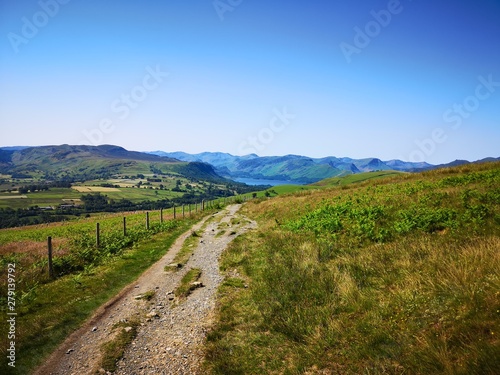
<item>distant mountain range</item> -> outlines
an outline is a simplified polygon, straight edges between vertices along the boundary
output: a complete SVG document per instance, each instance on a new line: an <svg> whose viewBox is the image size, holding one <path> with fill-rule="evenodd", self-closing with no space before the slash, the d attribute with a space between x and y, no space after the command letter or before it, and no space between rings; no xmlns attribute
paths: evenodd
<svg viewBox="0 0 500 375"><path fill-rule="evenodd" d="M215 170L219 175L234 179L248 178L252 179L279 180L305 184L316 182L326 178L343 176L351 174L384 170L393 170L407 172L414 172L471 163L465 160L457 160L447 164L433 165L423 162L407 162L399 160L393 160L383 161L377 158L354 159L346 157L341 158L335 157L313 158L305 156L293 155L260 157L254 154L243 156L235 156L227 153L215 152L207 152L196 154L191 154L183 152L171 152L155 151L151 154L187 161L196 161L208 163L214 166ZM485 158L474 163L500 160L500 158Z"/></svg>
<svg viewBox="0 0 500 375"><path fill-rule="evenodd" d="M207 152L196 154L191 154L183 152L171 152L155 151L150 153L156 155L173 158L185 161L196 161L208 163L214 166L216 172L222 176L234 179L245 179L243 178L288 181L292 183L313 183L326 178L343 176L351 174L384 170L392 170L408 172L412 172L432 169L438 167L424 162L417 163L398 160L383 161L377 158L355 159L345 157L341 158L335 157L313 158L305 156L293 155L260 157L254 154L243 156L235 156L227 153L215 152ZM469 163L467 161L454 161L450 165Z"/></svg>
<svg viewBox="0 0 500 375"><path fill-rule="evenodd" d="M160 172L212 182L228 182L217 174L212 166L201 162L188 162L141 152L129 151L121 147L112 145L90 146L59 145L57 146L22 147L0 147L0 173L12 175L21 178L32 177L50 180L69 180L82 181L103 178L108 178L113 175L130 175L156 173Z"/></svg>
<svg viewBox="0 0 500 375"><path fill-rule="evenodd" d="M81 146L61 145L32 147L21 146L9 147L0 147L0 173L10 173L43 176L54 178L88 178L120 173L125 174L139 170L148 171L156 168L193 177L197 174L200 179L215 181L225 178L234 179L277 180L303 184L314 183L326 178L343 176L365 172L392 170L407 172L414 172L470 163L465 160L457 160L447 164L433 165L424 162L417 163L394 160L383 161L377 158L358 159L333 157L315 158L297 155L273 156L260 157L254 154L238 156L220 152L207 152L196 154L181 152L166 152L162 151L146 152L129 151L121 147L112 145L92 146ZM482 162L500 160L500 158L487 158L476 162Z"/></svg>

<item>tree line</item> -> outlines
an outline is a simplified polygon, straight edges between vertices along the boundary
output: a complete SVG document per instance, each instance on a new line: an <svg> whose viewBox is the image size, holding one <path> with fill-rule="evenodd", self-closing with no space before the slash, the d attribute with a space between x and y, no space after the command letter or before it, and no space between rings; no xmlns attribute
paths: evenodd
<svg viewBox="0 0 500 375"><path fill-rule="evenodd" d="M203 200L210 200L232 196L257 190L253 187L238 184L233 186L234 190L224 190L219 188L213 187L202 193L186 192L183 196L170 199L149 200L138 202L133 202L127 199L114 200L100 193L86 194L81 196L82 205L60 205L56 207L44 207L34 206L24 209L0 208L0 228L7 228L30 225L63 221L68 220L72 218L99 212L120 212L150 210L168 209L174 206L178 206L199 203ZM30 192L37 191L42 191L49 187L66 187L63 182L38 185L27 185L26 187Z"/></svg>

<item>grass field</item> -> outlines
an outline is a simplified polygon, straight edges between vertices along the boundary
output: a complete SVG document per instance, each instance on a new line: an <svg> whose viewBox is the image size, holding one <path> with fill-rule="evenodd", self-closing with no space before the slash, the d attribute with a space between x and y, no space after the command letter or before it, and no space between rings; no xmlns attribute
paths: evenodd
<svg viewBox="0 0 500 375"><path fill-rule="evenodd" d="M144 188L113 188L94 186L75 186L72 188L52 188L48 191L28 193L21 196L17 193L4 193L0 194L0 208L27 208L33 206L38 206L42 207L49 206L56 207L61 204L68 203L68 201L79 201L82 195L93 193L100 193L107 196L108 198L117 200L122 199L126 199L135 202L149 200L153 201L163 199L170 199L181 196L185 193L165 190L159 190ZM24 199L15 199L22 197Z"/></svg>
<svg viewBox="0 0 500 375"><path fill-rule="evenodd" d="M256 193L256 197L259 198L266 197L266 192L267 190L272 198L272 196L297 193L304 193L311 191L338 186L342 186L359 183L369 183L369 181L375 180L381 178L386 178L400 175L403 172L393 171L379 171L375 172L368 172L339 177L329 178L310 185L281 185L275 186L264 191L260 191ZM241 195L247 199L252 198L253 194L252 193Z"/></svg>
<svg viewBox="0 0 500 375"><path fill-rule="evenodd" d="M500 209L500 162L432 171L420 174L407 174L333 188L298 192L269 199L254 199L244 206L244 213L259 223L258 230L237 238L221 258L221 268L228 276L219 291L216 326L207 337L206 372L216 374L500 374Z"/></svg>
<svg viewBox="0 0 500 375"><path fill-rule="evenodd" d="M52 283L41 285L22 294L22 301L18 302L17 351L16 374L28 374L46 356L84 321L91 315L93 311L133 280L142 272L162 256L176 237L194 222L187 221L173 230L156 236L123 253L123 255L96 267L91 268L74 276L66 276ZM0 341L2 348L1 353L5 354L6 343L4 336ZM2 360L3 375L9 373ZM6 333L4 323L1 331ZM21 276L22 270L18 270Z"/></svg>
<svg viewBox="0 0 500 375"><path fill-rule="evenodd" d="M127 225L132 227L146 224L146 212L124 212L126 213L106 214L95 214L88 218L81 218L66 222L36 225L32 226L4 229L0 229L0 254L2 254L2 246L6 244L27 241L44 242L49 235L55 238L68 238L94 232L95 228L96 222L100 222L102 230L106 229L115 230L121 228L123 221L123 217L127 217ZM150 223L160 222L160 210L149 212ZM168 220L173 218L173 209L163 209L164 220ZM192 210L194 214L194 206Z"/></svg>
<svg viewBox="0 0 500 375"><path fill-rule="evenodd" d="M95 179L73 184L72 188L56 188L52 187L46 191L40 191L19 195L17 189L24 186L43 184L43 181L35 178L25 179L17 179L5 178L0 184L0 208L25 209L35 206L56 208L60 205L69 201L78 202L82 195L99 193L105 195L110 199L116 200L125 199L136 203L147 200L154 201L165 199L172 199L182 197L185 193L202 194L213 188L227 190L226 185L201 181L195 182L166 167L170 165L173 169L180 168L188 163L165 163L153 166L165 168L166 175L157 175L150 172L151 163L135 163L125 163L122 173L117 173L108 179ZM110 161L97 161L93 168L97 168L100 164L105 165Z"/></svg>
<svg viewBox="0 0 500 375"><path fill-rule="evenodd" d="M186 213L184 221L180 212L177 220L173 220L173 210L164 210L164 222L160 224L160 211L149 212L150 229L146 230L146 212L108 215L103 214L70 222L0 230L0 312L5 315L7 311L7 278L9 264L15 264L16 274L16 345L17 361L15 374L27 374L69 334L75 330L97 308L161 257L178 235L185 231L204 215L214 211ZM57 279L52 281L48 276L47 253L47 236L53 237L54 267ZM0 352L5 358L7 347L7 334L0 335ZM101 240L100 248L96 246L95 232L96 222L100 222ZM4 318L0 323L0 332L8 332L7 322ZM2 361L0 373L9 374L11 369ZM123 217L127 219L127 235L123 235Z"/></svg>
<svg viewBox="0 0 500 375"><path fill-rule="evenodd" d="M391 177L399 175L404 172L393 171L392 170L388 171L383 171L367 172L356 174L352 174L347 176L341 177L336 177L325 179L316 183L312 184L312 186L321 186L326 187L348 185L348 184L364 182L375 179Z"/></svg>
<svg viewBox="0 0 500 375"><path fill-rule="evenodd" d="M106 180L90 180L82 184L75 185L71 188L52 188L48 191L29 193L20 196L17 192L7 192L0 193L0 208L28 208L33 206L46 207L55 207L68 202L78 202L83 194L100 193L114 200L126 199L135 203L146 200L154 201L162 199L171 199L180 197L186 192L203 193L207 188L201 184L193 183L180 176L161 176L161 182L148 182L146 178L153 178L153 174L144 174L145 179L133 178L125 178L125 175ZM340 185L365 182L370 180L400 174L395 171L381 171L364 173L327 179L312 185L286 185L276 186L267 190L272 191L271 195L279 195ZM182 192L172 191L177 185L177 181L181 182L181 187L186 191ZM265 191L257 192L257 197L265 197ZM103 187L102 184L110 184L120 187ZM136 185L140 182L148 185L142 185L140 189ZM252 194L246 194L242 197L252 198ZM142 166L137 172L146 171ZM161 183L165 189L158 189ZM185 189L187 185L191 186L190 190Z"/></svg>
<svg viewBox="0 0 500 375"><path fill-rule="evenodd" d="M54 206L68 202L64 200L78 200L82 194L72 189L62 188L53 188L47 191L23 194L25 198L21 199L5 199L7 197L19 197L18 192L8 193L1 193L0 197L4 197L4 199L0 198L0 208L11 208L15 209L20 208L27 208L33 206L45 207L46 206Z"/></svg>
<svg viewBox="0 0 500 375"><path fill-rule="evenodd" d="M102 193L111 192L116 192L121 190L117 188L104 187L92 186L73 186L72 189L73 189L80 193L87 193L98 192Z"/></svg>

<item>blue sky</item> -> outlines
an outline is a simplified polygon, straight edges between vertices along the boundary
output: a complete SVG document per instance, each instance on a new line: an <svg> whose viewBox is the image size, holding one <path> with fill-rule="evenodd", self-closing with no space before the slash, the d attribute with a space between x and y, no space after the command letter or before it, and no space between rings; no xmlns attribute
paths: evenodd
<svg viewBox="0 0 500 375"><path fill-rule="evenodd" d="M236 154L256 153L262 155L300 154L315 157L329 156L372 157L441 163L459 159L475 160L489 156L500 157L500 0L467 1L395 0L385 1L335 1L191 0L100 1L94 0L0 0L0 145L95 144L117 144L131 150L153 150L197 152L220 151Z"/></svg>

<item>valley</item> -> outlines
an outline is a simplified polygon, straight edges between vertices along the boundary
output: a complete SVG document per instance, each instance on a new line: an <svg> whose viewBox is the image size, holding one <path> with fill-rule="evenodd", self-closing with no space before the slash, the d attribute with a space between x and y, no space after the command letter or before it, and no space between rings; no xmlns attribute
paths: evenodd
<svg viewBox="0 0 500 375"><path fill-rule="evenodd" d="M48 152L36 167L29 155L12 155L2 167L1 218L11 229L0 229L1 301L7 301L6 266L14 264L18 270L16 310L19 318L17 348L18 364L24 373L32 373L68 336L124 288L132 288L137 277L163 257L182 232L185 243L174 266L168 264L158 279L173 282L168 273L189 263L196 243L209 249L212 239L232 238L236 227L251 221L256 225L235 239L221 255L218 266L223 279L211 301L215 309L197 341L204 349L196 348L196 367L203 373L324 373L334 370L341 373L358 373L369 367L374 373L497 373L499 322L497 316L499 275L500 162L468 163L416 173L392 170L348 173L305 185L247 186L220 176L212 166L201 161L179 161L153 156L136 155L107 147L103 149L70 149L79 157ZM209 223L232 203L241 204L241 218L230 217L206 230L201 221ZM134 319L137 337L148 337L148 316L143 316L152 306L146 302ZM50 277L47 249L48 236L53 247L54 277ZM105 164L115 165L112 173L101 174ZM154 289L150 292L152 301L168 301L162 296L154 297ZM78 175L76 157L86 166ZM125 363L118 354L110 364ZM187 368L195 363L184 358L182 364ZM158 365L155 356L150 363L151 369ZM60 161L61 168L46 166ZM102 340L113 339L103 332ZM87 152L93 155L85 161Z"/></svg>
<svg viewBox="0 0 500 375"><path fill-rule="evenodd" d="M0 228L72 219L97 212L110 212L168 208L185 204L194 204L206 200L232 196L251 191L262 189L262 186L252 187L219 176L211 165L201 162L184 162L171 158L130 151L117 146L76 146L62 145L30 148L0 150ZM98 202L91 198L97 194Z"/></svg>

